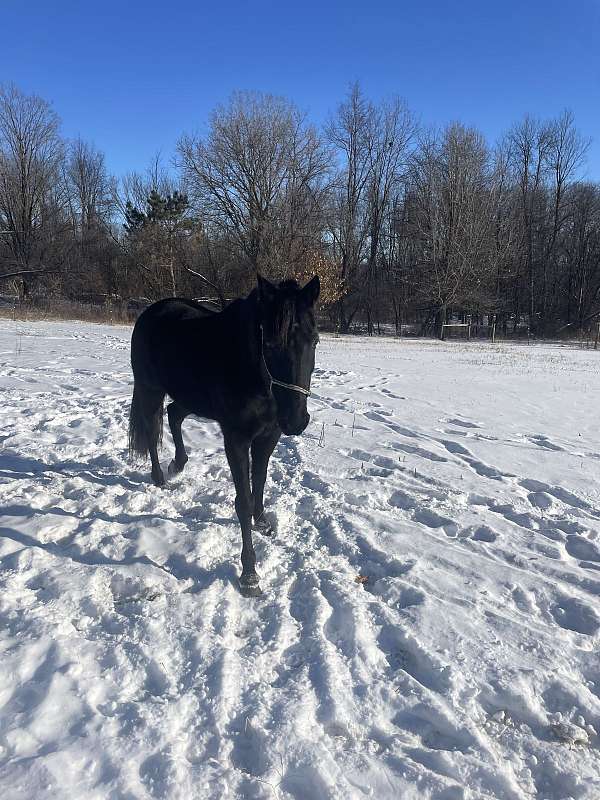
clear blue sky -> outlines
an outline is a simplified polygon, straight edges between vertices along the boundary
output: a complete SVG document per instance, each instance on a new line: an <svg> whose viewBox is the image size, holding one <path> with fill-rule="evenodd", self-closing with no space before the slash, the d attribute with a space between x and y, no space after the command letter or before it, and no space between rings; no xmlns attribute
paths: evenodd
<svg viewBox="0 0 600 800"><path fill-rule="evenodd" d="M255 89L288 96L320 123L333 110L352 81L359 80L367 93L375 99L400 94L425 124L442 124L455 120L477 125L491 140L526 112L540 116L556 115L566 107L573 109L580 130L594 139L588 163L588 177L600 180L600 0L512 0L443 2L436 0L297 2L172 0L168 3L133 0L92 2L59 0L0 0L0 81L12 82L51 101L63 120L64 134L89 139L106 153L108 166L116 174L145 167L157 149L170 158L179 135L185 130L204 130L211 109L236 89Z"/></svg>

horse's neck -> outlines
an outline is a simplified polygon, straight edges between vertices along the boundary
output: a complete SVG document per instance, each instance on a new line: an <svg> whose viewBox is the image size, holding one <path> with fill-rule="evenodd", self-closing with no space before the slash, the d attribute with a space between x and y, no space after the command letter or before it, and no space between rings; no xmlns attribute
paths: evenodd
<svg viewBox="0 0 600 800"><path fill-rule="evenodd" d="M235 309L242 350L247 353L250 362L254 362L259 363L262 357L262 343L260 337L260 322L258 310L258 297L256 291L253 291L247 298L240 300Z"/></svg>

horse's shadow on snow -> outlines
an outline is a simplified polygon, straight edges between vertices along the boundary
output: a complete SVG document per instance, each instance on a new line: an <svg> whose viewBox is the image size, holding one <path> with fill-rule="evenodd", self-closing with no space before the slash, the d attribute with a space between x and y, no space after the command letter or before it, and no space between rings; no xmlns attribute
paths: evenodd
<svg viewBox="0 0 600 800"><path fill-rule="evenodd" d="M55 505L41 509L22 504L14 504L2 506L2 516L32 518L39 515L53 515L78 519L78 526L58 542L42 542L14 528L0 526L0 537L10 539L26 547L36 547L56 557L69 559L74 562L89 566L129 566L137 564L161 570L177 580L194 580L194 586L185 591L196 592L205 589L217 579L237 585L237 575L233 565L226 560L207 571L193 561L187 561L184 554L172 553L162 565L147 556L134 554L126 555L121 559L111 558L97 550L84 552L74 546L74 540L88 529L97 520L125 525L173 520L160 513L129 514L122 511L111 515L97 508L86 518ZM0 481L33 479L56 474L71 478L78 478L106 486L118 485L128 490L138 491L147 484L146 476L141 472L128 470L130 477L117 474L116 470L123 469L122 464L107 456L92 457L87 463L73 460L69 460L47 463L35 458L23 456L14 451L6 450L0 454ZM191 516L195 523L201 522L197 534L202 535L202 526L211 525L234 526L234 520L204 513L199 521L196 507L182 517ZM4 568L14 553L2 559Z"/></svg>
<svg viewBox="0 0 600 800"><path fill-rule="evenodd" d="M119 485L126 489L137 489L146 481L143 473L129 470L131 478L118 474L116 470L123 469L121 465L106 455L92 458L87 463L73 460L60 461L48 464L38 459L23 456L11 450L6 450L0 454L0 478L11 479L30 479L50 473L62 475L71 478L80 478L100 485L109 486Z"/></svg>
<svg viewBox="0 0 600 800"><path fill-rule="evenodd" d="M10 539L26 548L37 548L55 557L65 559L86 566L108 566L117 568L126 566L141 565L154 568L179 581L193 580L194 585L185 591L189 593L196 593L208 588L213 583L219 580L237 586L237 576L234 565L226 561L207 570L192 561L188 561L183 554L174 553L161 565L145 555L126 555L120 559L108 557L96 550L85 552L74 552L54 542L41 542L31 536L12 528L0 526L0 538ZM18 550L0 559L0 570L15 568L13 563L21 551ZM8 508L8 514L15 509Z"/></svg>

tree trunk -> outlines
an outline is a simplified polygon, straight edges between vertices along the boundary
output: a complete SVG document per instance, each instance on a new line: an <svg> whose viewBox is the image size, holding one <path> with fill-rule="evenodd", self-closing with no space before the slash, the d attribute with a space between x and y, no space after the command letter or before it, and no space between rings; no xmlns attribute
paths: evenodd
<svg viewBox="0 0 600 800"><path fill-rule="evenodd" d="M442 327L446 324L447 316L447 308L445 304L441 304L438 308L436 312L436 335L442 340L444 340L444 327Z"/></svg>

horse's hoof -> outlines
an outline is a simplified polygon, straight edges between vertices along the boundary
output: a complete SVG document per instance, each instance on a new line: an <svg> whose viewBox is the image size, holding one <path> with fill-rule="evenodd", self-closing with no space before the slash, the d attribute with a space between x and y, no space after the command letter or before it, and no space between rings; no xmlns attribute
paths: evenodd
<svg viewBox="0 0 600 800"><path fill-rule="evenodd" d="M272 522L267 515L263 512L259 517L254 520L253 527L256 531L264 536L268 537L272 537L275 533L275 528Z"/></svg>
<svg viewBox="0 0 600 800"><path fill-rule="evenodd" d="M268 537L272 537L275 531L269 521L261 517L259 520L254 523L253 528L259 533L264 536Z"/></svg>
<svg viewBox="0 0 600 800"><path fill-rule="evenodd" d="M262 595L262 591L259 583L259 579L256 573L250 573L246 574L242 574L239 579L239 584L241 595L248 597L254 597Z"/></svg>
<svg viewBox="0 0 600 800"><path fill-rule="evenodd" d="M174 459L168 465L168 476L174 476L178 474L183 471L185 464L179 466Z"/></svg>
<svg viewBox="0 0 600 800"><path fill-rule="evenodd" d="M166 481L164 477L164 475L161 470L159 475L152 474L152 479L155 485L160 488L164 488L166 485Z"/></svg>

